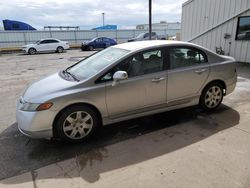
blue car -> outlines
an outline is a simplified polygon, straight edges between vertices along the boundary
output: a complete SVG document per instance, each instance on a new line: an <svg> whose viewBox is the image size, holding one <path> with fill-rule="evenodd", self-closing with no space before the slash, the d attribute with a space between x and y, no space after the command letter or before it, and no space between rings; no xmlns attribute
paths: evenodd
<svg viewBox="0 0 250 188"><path fill-rule="evenodd" d="M82 51L87 50L92 50L98 48L104 48L114 45L118 44L117 43L116 41L110 38L104 37L98 37L86 42L83 42L81 47Z"/></svg>

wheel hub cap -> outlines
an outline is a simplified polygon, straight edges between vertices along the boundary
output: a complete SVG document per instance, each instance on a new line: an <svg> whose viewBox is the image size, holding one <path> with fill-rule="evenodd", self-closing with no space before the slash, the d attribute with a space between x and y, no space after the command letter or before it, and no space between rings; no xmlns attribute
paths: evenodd
<svg viewBox="0 0 250 188"><path fill-rule="evenodd" d="M78 111L70 114L65 120L63 126L63 130L65 135L71 139L81 139L85 137L91 132L93 125L93 120L90 114L84 111Z"/></svg>
<svg viewBox="0 0 250 188"><path fill-rule="evenodd" d="M205 105L209 108L213 108L217 106L221 101L222 97L222 93L221 89L217 86L214 86L209 89L208 90L205 96Z"/></svg>

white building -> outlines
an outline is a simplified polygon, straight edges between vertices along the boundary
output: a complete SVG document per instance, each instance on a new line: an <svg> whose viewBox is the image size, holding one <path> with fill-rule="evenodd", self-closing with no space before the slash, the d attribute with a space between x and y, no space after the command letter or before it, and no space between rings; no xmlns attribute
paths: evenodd
<svg viewBox="0 0 250 188"><path fill-rule="evenodd" d="M189 0L182 5L182 11L181 40L195 43L201 45L214 51L218 51L221 49L225 55L229 55L234 57L237 61L244 62L250 62L250 0Z"/></svg>
<svg viewBox="0 0 250 188"><path fill-rule="evenodd" d="M167 29L165 30L171 29L180 30L181 28L181 23L179 22L173 22L169 23L165 21L161 21L160 23L152 23L152 29L154 30L158 30ZM148 30L149 28L149 24L140 24L136 26L136 29Z"/></svg>

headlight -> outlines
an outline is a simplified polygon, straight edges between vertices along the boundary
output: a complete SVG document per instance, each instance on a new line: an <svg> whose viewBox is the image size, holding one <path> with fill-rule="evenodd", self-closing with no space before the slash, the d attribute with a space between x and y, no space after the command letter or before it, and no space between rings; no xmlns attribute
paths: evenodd
<svg viewBox="0 0 250 188"><path fill-rule="evenodd" d="M20 109L20 110L25 111L40 111L49 109L54 104L50 102L42 103L30 103L26 102L24 103L23 103Z"/></svg>

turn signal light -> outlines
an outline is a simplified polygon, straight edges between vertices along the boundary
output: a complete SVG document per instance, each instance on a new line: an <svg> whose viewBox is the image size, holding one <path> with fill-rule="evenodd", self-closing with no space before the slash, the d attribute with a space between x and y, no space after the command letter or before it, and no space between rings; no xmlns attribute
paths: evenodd
<svg viewBox="0 0 250 188"><path fill-rule="evenodd" d="M50 107L54 104L50 102L46 102L48 103L43 103L38 106L36 110L39 111L46 110L50 108L52 108Z"/></svg>

